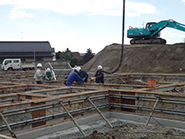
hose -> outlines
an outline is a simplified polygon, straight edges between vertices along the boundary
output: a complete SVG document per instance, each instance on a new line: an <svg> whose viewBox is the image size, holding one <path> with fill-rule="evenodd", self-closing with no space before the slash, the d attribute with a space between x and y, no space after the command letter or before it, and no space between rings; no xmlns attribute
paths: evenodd
<svg viewBox="0 0 185 139"><path fill-rule="evenodd" d="M103 70L104 73L108 74L112 74L116 72L117 72L121 65L123 57L124 43L124 32L125 18L125 0L123 0L123 17L122 21L123 19L122 26L122 41L121 50L121 54L119 64L115 70L111 72L105 71Z"/></svg>

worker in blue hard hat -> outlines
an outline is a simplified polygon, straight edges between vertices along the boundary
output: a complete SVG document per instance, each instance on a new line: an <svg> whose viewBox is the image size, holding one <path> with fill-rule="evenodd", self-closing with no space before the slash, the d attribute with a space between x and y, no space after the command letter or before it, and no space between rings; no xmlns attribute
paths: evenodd
<svg viewBox="0 0 185 139"><path fill-rule="evenodd" d="M65 84L67 86L72 86L72 84L74 81L79 82L83 82L83 80L78 74L81 68L79 67L74 68L74 71L73 71L68 75L67 80Z"/></svg>
<svg viewBox="0 0 185 139"><path fill-rule="evenodd" d="M98 83L104 83L104 77L103 68L100 64L97 68L97 70L94 76L95 77L91 77L91 80L95 80L97 84Z"/></svg>
<svg viewBox="0 0 185 139"><path fill-rule="evenodd" d="M34 75L34 77L36 81L37 84L42 84L42 80L44 76L42 73L41 68L42 70L42 64L40 63L37 64L37 69Z"/></svg>

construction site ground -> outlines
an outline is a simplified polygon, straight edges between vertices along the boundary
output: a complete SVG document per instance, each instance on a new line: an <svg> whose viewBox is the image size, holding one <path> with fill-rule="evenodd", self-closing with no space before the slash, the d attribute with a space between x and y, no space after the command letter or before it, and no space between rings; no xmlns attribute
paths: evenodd
<svg viewBox="0 0 185 139"><path fill-rule="evenodd" d="M157 125L149 126L148 127L139 125L131 124L125 124L123 122L121 126L115 126L114 128L107 131L105 130L102 132L98 132L97 130L93 131L93 133L86 137L79 138L82 139L181 139L185 138L185 132L183 132L179 130L173 129L174 128L167 129Z"/></svg>
<svg viewBox="0 0 185 139"><path fill-rule="evenodd" d="M146 126L143 124L136 123L129 121L121 120L112 118L107 120L115 127L111 128L101 120L81 126L82 127L84 127L83 130L86 134L88 136L84 137L83 136L83 135L79 133L78 129L76 127L58 132L52 134L37 138L35 139L184 139L185 137L185 130L172 128L166 128L160 125L159 124Z"/></svg>
<svg viewBox="0 0 185 139"><path fill-rule="evenodd" d="M111 44L98 53L89 62L81 67L89 73L89 79L87 83L73 83L73 87L68 87L63 84L66 79L63 78L70 73L71 69L55 69L56 76L56 80L44 80L42 85L36 84L33 76L36 71L0 71L0 77L1 81L0 86L0 138L7 139L12 139L16 136L20 139L111 139L185 139L185 48L185 44L165 45L125 45L122 62L118 71L113 74L105 74L105 84L92 82L90 79L94 74L98 65L102 65L104 70L109 72L114 71L119 64L121 52L121 44ZM150 81L155 81L154 86L150 86ZM45 64L43 68L49 68Z"/></svg>

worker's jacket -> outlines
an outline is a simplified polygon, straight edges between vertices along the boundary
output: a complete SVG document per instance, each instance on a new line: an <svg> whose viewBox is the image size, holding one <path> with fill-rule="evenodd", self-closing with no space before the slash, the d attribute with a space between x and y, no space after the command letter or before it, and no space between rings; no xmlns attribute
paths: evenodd
<svg viewBox="0 0 185 139"><path fill-rule="evenodd" d="M96 79L96 83L104 83L104 73L102 71L98 72L100 71L96 71L95 75Z"/></svg>
<svg viewBox="0 0 185 139"><path fill-rule="evenodd" d="M81 70L81 72L77 74L83 79L84 82L87 82L88 76L87 72L85 70Z"/></svg>
<svg viewBox="0 0 185 139"><path fill-rule="evenodd" d="M42 83L42 75L43 75L41 70L39 69L37 69L34 75L35 80L37 81L41 81Z"/></svg>
<svg viewBox="0 0 185 139"><path fill-rule="evenodd" d="M66 83L66 86L72 86L72 84L74 81L78 82L76 81L83 82L83 79L74 71L72 71L68 76Z"/></svg>
<svg viewBox="0 0 185 139"><path fill-rule="evenodd" d="M46 70L45 73L45 79L49 80L53 80L53 76L51 71L50 70Z"/></svg>

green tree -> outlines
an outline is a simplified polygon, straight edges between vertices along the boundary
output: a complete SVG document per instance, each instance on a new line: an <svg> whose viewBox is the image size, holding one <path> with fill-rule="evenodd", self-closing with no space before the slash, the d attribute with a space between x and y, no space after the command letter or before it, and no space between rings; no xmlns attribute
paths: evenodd
<svg viewBox="0 0 185 139"><path fill-rule="evenodd" d="M73 68L76 64L77 66L77 59L74 57L72 57L71 60L71 65Z"/></svg>
<svg viewBox="0 0 185 139"><path fill-rule="evenodd" d="M72 55L70 50L67 48L66 50L62 52L60 56L62 60L71 60Z"/></svg>
<svg viewBox="0 0 185 139"><path fill-rule="evenodd" d="M56 58L57 60L61 60L70 61L71 66L75 66L77 63L77 59L73 57L71 52L68 47L65 51L60 52L60 51L56 53Z"/></svg>
<svg viewBox="0 0 185 139"><path fill-rule="evenodd" d="M92 59L94 56L91 49L89 48L88 48L84 56L83 55L83 59L85 63Z"/></svg>

